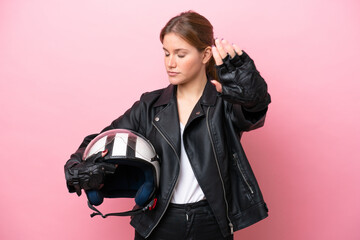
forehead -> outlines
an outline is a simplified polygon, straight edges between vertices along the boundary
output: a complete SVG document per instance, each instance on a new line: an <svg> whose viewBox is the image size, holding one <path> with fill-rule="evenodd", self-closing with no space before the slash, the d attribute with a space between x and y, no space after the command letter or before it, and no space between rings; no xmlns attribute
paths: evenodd
<svg viewBox="0 0 360 240"><path fill-rule="evenodd" d="M189 50L196 50L196 48L190 44L177 34L175 33L169 33L165 35L163 41L163 48L166 50L170 51Z"/></svg>

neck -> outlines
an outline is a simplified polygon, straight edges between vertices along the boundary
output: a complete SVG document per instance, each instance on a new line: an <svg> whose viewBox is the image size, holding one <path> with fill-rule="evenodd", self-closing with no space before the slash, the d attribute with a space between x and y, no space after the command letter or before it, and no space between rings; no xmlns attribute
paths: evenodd
<svg viewBox="0 0 360 240"><path fill-rule="evenodd" d="M180 84L177 87L177 98L185 98L194 100L198 100L201 96L205 87L207 80L206 73L204 72L197 77L197 78L187 82L188 83Z"/></svg>

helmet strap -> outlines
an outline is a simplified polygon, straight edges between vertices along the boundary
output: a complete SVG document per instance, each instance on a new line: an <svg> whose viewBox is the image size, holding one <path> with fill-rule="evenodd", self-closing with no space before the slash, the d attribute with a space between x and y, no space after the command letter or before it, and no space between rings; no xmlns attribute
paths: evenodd
<svg viewBox="0 0 360 240"><path fill-rule="evenodd" d="M112 213L105 214L105 215L102 213L96 208L88 201L88 207L94 211L90 216L93 217L98 215L102 217L103 218L105 218L109 216L133 216L146 211L148 210L152 210L155 208L157 200L157 198L154 198L151 202L144 207L142 209L141 207L137 209L124 212Z"/></svg>

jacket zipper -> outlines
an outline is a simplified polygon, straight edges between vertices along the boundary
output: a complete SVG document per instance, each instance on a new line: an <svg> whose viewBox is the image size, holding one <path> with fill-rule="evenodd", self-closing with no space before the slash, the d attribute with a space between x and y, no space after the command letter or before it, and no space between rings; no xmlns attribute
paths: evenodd
<svg viewBox="0 0 360 240"><path fill-rule="evenodd" d="M230 228L231 234L232 236L233 234L233 225L230 219L228 211L229 211L228 202L226 197L226 193L223 179L221 174L219 165L218 160L215 149L213 140L211 134L209 124L209 117L210 105L207 110L206 119L207 127L211 143L217 166L218 172L221 180L223 191L224 198L226 206L226 213L229 224L228 224Z"/></svg>
<svg viewBox="0 0 360 240"><path fill-rule="evenodd" d="M165 210L163 212L157 222L147 235L145 238L148 238L149 236L159 223L166 211L166 210L168 207L174 192L173 190L174 188L173 186L172 191L170 197L167 202ZM174 147L173 146L163 134L156 125L152 122L152 124L157 130L174 151L177 158L180 163L180 159ZM175 187L178 181L178 176L174 185ZM177 172L177 176L179 173L180 172Z"/></svg>
<svg viewBox="0 0 360 240"><path fill-rule="evenodd" d="M236 164L241 174L244 181L248 187L252 195L253 193L254 195L254 192L246 178L244 173L241 168L239 164L239 160L237 154L235 153L234 152L233 156L235 159Z"/></svg>

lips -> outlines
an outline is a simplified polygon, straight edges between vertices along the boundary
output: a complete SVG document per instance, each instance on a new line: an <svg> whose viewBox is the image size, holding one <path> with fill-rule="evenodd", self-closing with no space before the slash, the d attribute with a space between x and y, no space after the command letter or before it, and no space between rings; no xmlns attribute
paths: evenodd
<svg viewBox="0 0 360 240"><path fill-rule="evenodd" d="M167 71L168 75L171 76L176 76L180 73L178 72L177 72Z"/></svg>

